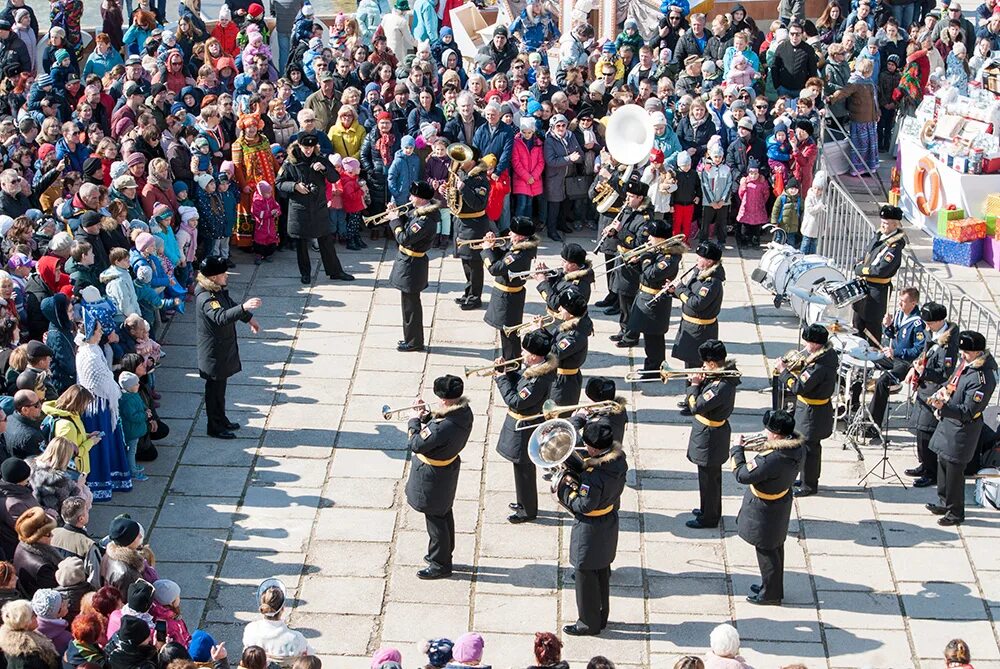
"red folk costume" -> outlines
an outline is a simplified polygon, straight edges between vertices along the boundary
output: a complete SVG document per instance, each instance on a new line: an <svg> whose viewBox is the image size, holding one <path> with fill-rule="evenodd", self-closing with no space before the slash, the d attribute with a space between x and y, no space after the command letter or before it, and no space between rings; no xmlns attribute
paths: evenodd
<svg viewBox="0 0 1000 669"><path fill-rule="evenodd" d="M252 246L255 226L252 211L253 195L259 182L265 181L274 188L276 180L276 165L268 140L259 132L263 127L263 122L257 114L248 114L240 117L237 124L241 134L232 145L232 159L235 169L235 180L241 189L240 200L237 206L237 213L233 243L239 247L244 248ZM258 136L251 142L245 136L243 131L253 124L258 130Z"/></svg>

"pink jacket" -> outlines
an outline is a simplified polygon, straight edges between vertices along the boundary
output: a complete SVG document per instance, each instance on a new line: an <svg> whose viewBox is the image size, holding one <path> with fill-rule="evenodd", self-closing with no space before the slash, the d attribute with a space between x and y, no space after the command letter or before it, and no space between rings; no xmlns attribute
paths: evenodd
<svg viewBox="0 0 1000 669"><path fill-rule="evenodd" d="M813 181L814 175L814 167L818 153L818 147L814 141L810 140L807 142L798 142L796 149L792 153L792 172L800 184L800 193L808 193Z"/></svg>
<svg viewBox="0 0 1000 669"><path fill-rule="evenodd" d="M738 191L740 199L740 205L737 216L737 222L756 226L767 224L770 219L766 206L770 191L770 185L766 180L760 177L752 181L745 177L741 179Z"/></svg>
<svg viewBox="0 0 1000 669"><path fill-rule="evenodd" d="M185 623L182 618L177 617L173 610L166 607L154 601L150 610L150 613L155 621L162 620L166 621L166 634L171 640L181 644L186 647L190 644L191 636Z"/></svg>
<svg viewBox="0 0 1000 669"><path fill-rule="evenodd" d="M514 177L513 193L532 196L540 195L543 190L542 174L544 168L543 143L537 135L533 136L529 146L519 132L515 137L513 148L512 161ZM528 176L534 177L534 183L528 184Z"/></svg>
<svg viewBox="0 0 1000 669"><path fill-rule="evenodd" d="M266 196L260 192L260 185L253 195L251 207L251 212L255 222L253 239L255 243L262 246L276 245L279 241L277 230L277 222L281 212L279 206L271 193Z"/></svg>

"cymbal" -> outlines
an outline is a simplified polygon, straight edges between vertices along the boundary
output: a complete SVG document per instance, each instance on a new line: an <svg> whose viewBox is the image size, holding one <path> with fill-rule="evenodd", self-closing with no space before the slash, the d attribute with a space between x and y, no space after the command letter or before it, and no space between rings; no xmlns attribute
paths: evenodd
<svg viewBox="0 0 1000 669"><path fill-rule="evenodd" d="M853 325L849 320L835 316L828 316L817 320L814 324L822 326L833 332L848 332L853 330Z"/></svg>
<svg viewBox="0 0 1000 669"><path fill-rule="evenodd" d="M804 301L810 303L826 305L834 303L828 295L811 290L796 286L792 286L788 291L789 293L798 297Z"/></svg>

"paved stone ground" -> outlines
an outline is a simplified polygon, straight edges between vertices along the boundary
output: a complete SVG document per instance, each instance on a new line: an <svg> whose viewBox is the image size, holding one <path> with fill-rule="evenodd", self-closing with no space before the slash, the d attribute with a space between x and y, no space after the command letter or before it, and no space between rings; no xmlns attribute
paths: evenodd
<svg viewBox="0 0 1000 669"><path fill-rule="evenodd" d="M576 620L568 559L569 517L545 494L539 522L515 527L503 522L512 491L511 467L493 451L504 411L489 379L473 379L466 387L477 417L473 437L465 452L456 508L458 573L451 580L425 583L414 578L426 546L422 520L405 505L403 485L408 468L404 423L382 421L382 404L401 405L427 390L435 376L494 358L495 335L478 313L461 312L452 300L463 285L459 261L432 253L432 287L423 295L430 353L400 354L393 349L400 336L398 294L384 285L392 263L376 248L343 255L356 283L301 287L290 253L256 269L244 257L230 284L235 295L262 296L260 336L242 332L243 373L230 380L231 416L247 425L234 442L207 439L189 314L175 321L165 339L167 357L156 378L172 433L149 470L150 481L94 510L92 528L101 531L115 513L127 510L149 529L160 573L181 583L185 616L192 628L199 622L238 653L243 623L255 617L254 586L268 576L280 576L297 598L292 619L331 667L361 667L380 644L397 643L410 667L418 661L414 643L433 634L455 637L470 628L486 634L487 660L497 668L530 664L532 635ZM963 528L939 528L921 506L934 494L874 480L866 490L856 483L881 452L865 448L866 463L834 441L826 448L822 495L796 502L787 550L786 606L755 609L743 599L756 574L754 552L734 534L741 488L726 474L723 524L719 530L691 531L683 525L698 498L694 468L684 457L689 424L674 408L683 384L626 386L631 422L626 444L631 470L622 506L622 531L612 584L612 623L602 639L566 639L565 656L576 663L601 652L623 667L671 666L678 653L703 651L713 625L732 620L744 639L744 654L757 667L775 667L797 658L811 667L937 667L946 641L958 635L970 641L977 667L1000 667L1000 652L994 622L1000 609L1000 563L994 544L1000 531L985 510L972 508ZM728 250L726 294L720 331L745 374L733 422L735 432L759 430L769 362L793 346L796 322L790 312L775 312L769 296L748 281L757 256L743 260ZM617 324L600 314L586 372L618 377L641 362L641 348L625 353L606 340ZM889 458L899 470L915 462L911 440L897 428ZM528 311L539 313L542 305L532 290ZM559 249L548 242L541 253L553 257Z"/></svg>

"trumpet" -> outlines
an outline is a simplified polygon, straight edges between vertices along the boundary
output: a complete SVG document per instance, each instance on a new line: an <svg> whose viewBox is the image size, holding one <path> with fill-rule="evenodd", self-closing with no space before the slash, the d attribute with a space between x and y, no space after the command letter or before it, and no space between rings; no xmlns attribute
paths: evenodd
<svg viewBox="0 0 1000 669"><path fill-rule="evenodd" d="M780 358L781 362L785 365L787 371L792 372L801 371L805 366L805 362L808 357L809 353L807 346L802 348L803 349L790 351Z"/></svg>
<svg viewBox="0 0 1000 669"><path fill-rule="evenodd" d="M400 206L375 215L363 217L363 222L365 226L377 225L381 225L409 213L410 209L414 206L412 202L408 202Z"/></svg>
<svg viewBox="0 0 1000 669"><path fill-rule="evenodd" d="M676 370L670 368L665 361L658 370L642 370L634 372L630 372L625 375L624 380L629 383L641 383L658 380L664 383L674 379L688 378L697 375L703 375L708 378L740 378L743 374L737 369L714 369L700 368Z"/></svg>
<svg viewBox="0 0 1000 669"><path fill-rule="evenodd" d="M594 273L595 278L611 273L620 269L625 265L646 254L655 251L663 251L671 254L682 253L688 248L683 239L683 235L676 235L660 242L648 241L605 262L601 270Z"/></svg>
<svg viewBox="0 0 1000 669"><path fill-rule="evenodd" d="M541 418L549 420L559 417L559 415L582 410L593 411L592 415L599 413L603 415L622 412L625 406L617 401L610 400L573 405L560 406L550 399L543 403L541 413L528 416L517 420L515 424L515 430L518 431L535 428L538 424L528 425L523 424Z"/></svg>
<svg viewBox="0 0 1000 669"><path fill-rule="evenodd" d="M513 334L521 335L523 331L528 331L545 327L555 322L555 316L549 315L544 315L533 319L524 323L512 326L506 326L502 327L504 335L509 336Z"/></svg>
<svg viewBox="0 0 1000 669"><path fill-rule="evenodd" d="M395 414L399 414L418 408L422 406L428 409L437 404L436 402L429 405L421 403L422 404L415 404L408 406L396 408L390 408L388 404L382 406L382 415L385 420L390 420Z"/></svg>
<svg viewBox="0 0 1000 669"><path fill-rule="evenodd" d="M465 367L464 374L467 378L473 376L487 376L492 373L499 371L514 371L524 362L524 356L511 360L504 360L498 363L480 367Z"/></svg>
<svg viewBox="0 0 1000 669"><path fill-rule="evenodd" d="M465 239L457 240L456 245L458 247L468 246L474 250L482 250L489 239L485 238L463 240ZM512 237L509 235L506 236L498 237L493 238L494 247L498 248L502 248L513 244Z"/></svg>
<svg viewBox="0 0 1000 669"><path fill-rule="evenodd" d="M767 440L767 436L765 432L761 431L761 432L740 435L739 440L733 445L739 445L744 447L757 446L762 444Z"/></svg>
<svg viewBox="0 0 1000 669"><path fill-rule="evenodd" d="M536 269L527 270L520 272L514 272L509 274L510 280L524 280L535 275L540 273L547 277L551 277L560 274L563 270L560 268L546 268L542 269L534 268Z"/></svg>

